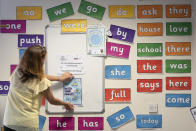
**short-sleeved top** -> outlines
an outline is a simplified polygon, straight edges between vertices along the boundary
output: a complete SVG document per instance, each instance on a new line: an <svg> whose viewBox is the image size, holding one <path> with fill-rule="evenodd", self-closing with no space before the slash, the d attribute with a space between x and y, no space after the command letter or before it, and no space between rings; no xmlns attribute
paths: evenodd
<svg viewBox="0 0 196 131"><path fill-rule="evenodd" d="M42 80L33 79L26 82L22 83L20 79L21 75L18 70L17 68L16 70L13 74L10 81L10 87L9 91L6 105L5 109L4 118L3 124L6 126L13 125L25 127L36 128L40 127L39 126L39 121L38 117L42 101L43 94L41 93L49 87L50 87L52 83L46 78L42 78Z"/></svg>

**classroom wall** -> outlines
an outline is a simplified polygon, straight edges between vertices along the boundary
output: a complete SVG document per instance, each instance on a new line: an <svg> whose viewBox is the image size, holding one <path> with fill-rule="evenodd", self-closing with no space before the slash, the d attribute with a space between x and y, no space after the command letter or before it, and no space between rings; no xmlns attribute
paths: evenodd
<svg viewBox="0 0 196 131"><path fill-rule="evenodd" d="M196 107L196 81L195 83L196 75L196 69L194 68L196 65L196 45L195 46L196 38L196 2L193 0L127 0L88 0L96 4L106 7L106 11L102 20L101 21L84 15L77 12L81 0L16 0L0 0L0 19L5 20L16 19L16 6L42 6L42 20L35 20L27 21L27 34L44 34L45 26L49 24L60 24L60 20L51 23L48 18L46 11L46 9L68 2L72 2L73 7L75 14L64 19L87 19L88 25L103 23L109 30L111 24L117 25L136 30L137 32L137 23L159 22L163 22L163 36L159 37L138 37L136 32L134 41L131 45L131 49L129 59L122 59L111 57L105 57L105 65L131 65L131 73L132 77L131 80L113 80L105 79L105 88L131 88L131 103L105 103L105 112L101 114L74 114L75 120L75 131L78 127L77 120L78 117L104 117L104 130L110 131L111 129L106 119L107 117L125 107L129 106L135 117L138 114L149 114L148 108L149 104L158 104L158 114L161 114L163 119L162 128L155 130L166 131L192 131L196 130L196 125L191 115L189 107L181 108L171 108L165 107L165 95L168 93L188 93L192 95L191 107ZM166 86L165 77L170 76L165 71L165 59L192 59L192 73L188 74L172 74L172 76L192 76L192 87L191 91L166 91L165 86ZM18 64L19 60L19 54L17 44L18 34L5 34L1 33L0 36L0 81L9 81L10 75L10 64ZM190 56L174 56L169 57L165 55L165 41L191 41L192 55ZM166 19L165 14L165 4L192 4L192 18L184 19ZM163 60L163 74L137 74L137 59L159 59ZM192 36L170 37L166 37L165 23L170 22L192 22ZM141 42L163 43L163 57L152 57L141 58L137 57L137 43ZM159 4L163 5L163 18L151 19L137 19L137 5L153 5L155 4ZM135 18L129 19L112 19L108 17L109 12L108 7L110 5L135 5ZM137 93L137 79L146 79L151 78L163 80L163 91L160 93ZM136 129L136 119L116 129L120 131L137 131L141 129ZM52 116L66 116L66 114L47 114L45 111L45 107L41 107L41 111L40 114L48 117L44 126L44 131L47 131L49 126L48 122L48 118ZM4 108L7 96L0 96L0 127L2 124ZM128 44L125 42L119 41L112 39L108 39L109 41L122 44Z"/></svg>

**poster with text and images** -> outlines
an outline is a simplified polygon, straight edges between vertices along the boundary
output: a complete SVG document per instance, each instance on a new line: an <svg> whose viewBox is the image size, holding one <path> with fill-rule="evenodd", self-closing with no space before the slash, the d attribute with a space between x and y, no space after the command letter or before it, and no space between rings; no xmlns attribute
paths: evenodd
<svg viewBox="0 0 196 131"><path fill-rule="evenodd" d="M92 27L87 27L87 53L90 55L101 56L105 56L106 54L106 41L105 28L102 26L90 26Z"/></svg>
<svg viewBox="0 0 196 131"><path fill-rule="evenodd" d="M75 105L82 105L82 79L80 78L74 78L72 81L68 82L64 82L63 85L63 98L65 102L67 102L71 103Z"/></svg>

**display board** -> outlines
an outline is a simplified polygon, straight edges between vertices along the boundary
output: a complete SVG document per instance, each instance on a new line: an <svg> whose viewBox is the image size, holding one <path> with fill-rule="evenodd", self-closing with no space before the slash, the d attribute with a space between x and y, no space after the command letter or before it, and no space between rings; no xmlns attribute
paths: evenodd
<svg viewBox="0 0 196 131"><path fill-rule="evenodd" d="M45 34L47 53L46 70L47 74L55 75L59 75L63 72L72 72L76 78L69 83L55 82L51 88L53 92L54 96L62 100L68 100L67 96L70 96L67 86L70 88L78 85L79 90L75 89L80 93L80 98L76 98L76 96L72 96L79 100L79 102L73 102L73 97L70 102L74 103L74 113L100 113L104 112L104 57L96 57L87 55L86 48L86 33L61 33L61 25L51 25L47 26L46 25ZM52 105L48 102L46 102L46 111L49 113L64 113L68 111L62 106L58 106Z"/></svg>

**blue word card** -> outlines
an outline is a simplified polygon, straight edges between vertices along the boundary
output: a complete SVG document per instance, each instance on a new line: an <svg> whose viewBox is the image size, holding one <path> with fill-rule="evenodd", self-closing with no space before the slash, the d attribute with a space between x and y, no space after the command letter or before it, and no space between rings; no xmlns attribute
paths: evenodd
<svg viewBox="0 0 196 131"><path fill-rule="evenodd" d="M39 129L42 130L44 126L46 118L45 116L39 115Z"/></svg>
<svg viewBox="0 0 196 131"><path fill-rule="evenodd" d="M136 120L137 126L137 128L162 128L162 115L138 115L136 116L137 122Z"/></svg>
<svg viewBox="0 0 196 131"><path fill-rule="evenodd" d="M131 79L131 66L129 65L107 65L105 68L105 78L108 79Z"/></svg>
<svg viewBox="0 0 196 131"><path fill-rule="evenodd" d="M134 119L134 116L131 111L129 107L130 106L128 106L124 108L108 117L107 116L107 120L109 124L111 127L111 128L115 129L113 128L117 128L126 123L129 121Z"/></svg>
<svg viewBox="0 0 196 131"><path fill-rule="evenodd" d="M21 59L26 49L19 49L19 59Z"/></svg>
<svg viewBox="0 0 196 131"><path fill-rule="evenodd" d="M191 107L191 94L166 94L166 101L165 99L166 103L166 107Z"/></svg>

